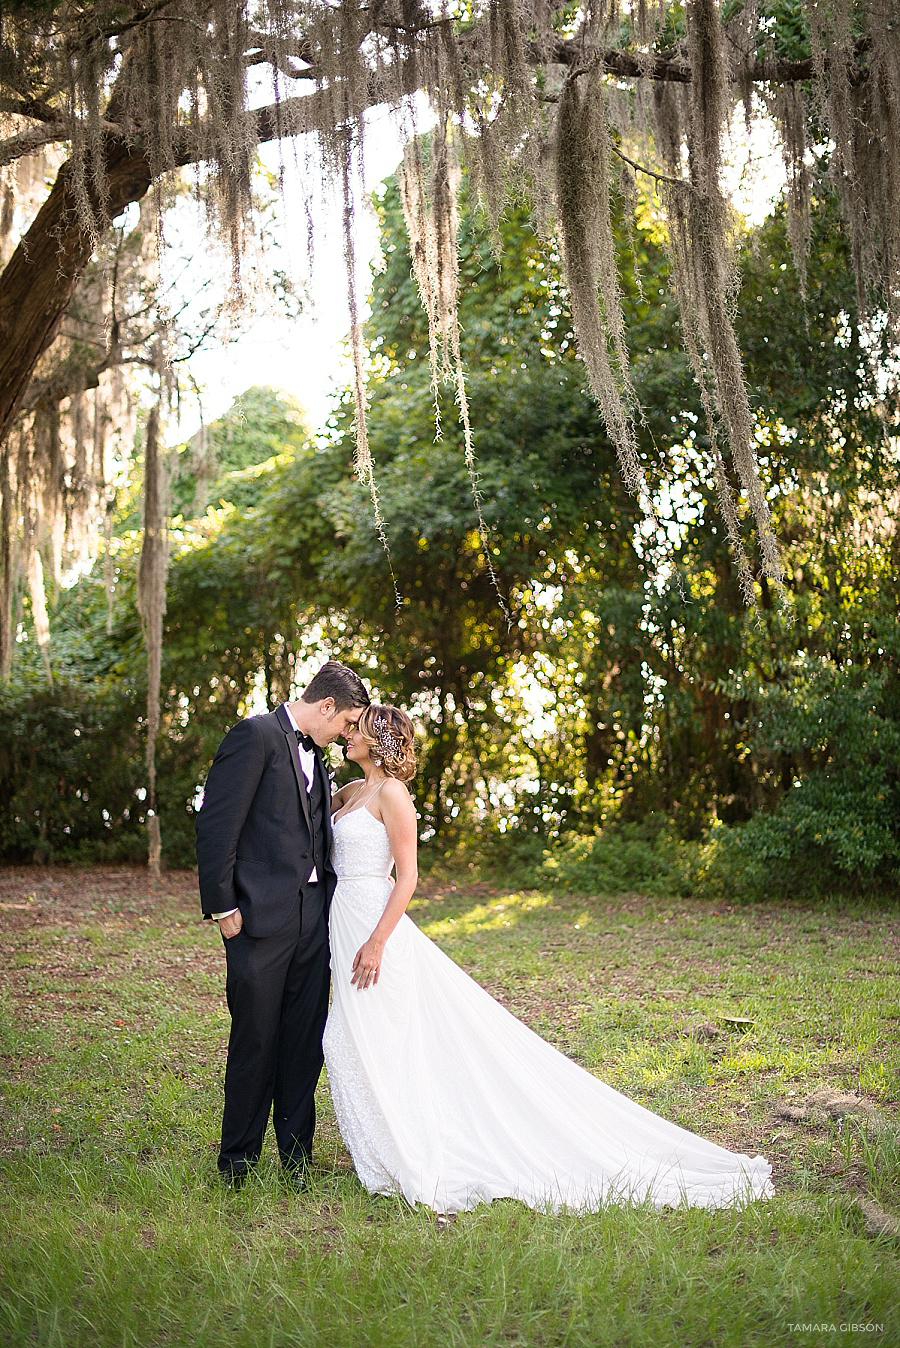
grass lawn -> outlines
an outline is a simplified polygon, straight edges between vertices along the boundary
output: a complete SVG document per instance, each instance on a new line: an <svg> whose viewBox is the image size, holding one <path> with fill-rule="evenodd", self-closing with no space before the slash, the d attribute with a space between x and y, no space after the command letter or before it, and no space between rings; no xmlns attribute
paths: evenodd
<svg viewBox="0 0 900 1348"><path fill-rule="evenodd" d="M590 1216L545 1216L506 1201L448 1220L361 1191L340 1140L323 1078L314 1181L304 1197L282 1189L271 1138L257 1176L237 1195L219 1188L214 1167L227 1029L222 948L216 931L198 921L193 876L174 872L155 888L140 871L0 870L0 1204L0 1344L12 1345L254 1346L551 1346L651 1345L900 1344L900 912L883 907L768 904L740 908L627 896L612 899L494 889L463 879L427 882L411 913L420 926L513 1012L577 1061L649 1108L726 1145L773 1160L775 1200L725 1212L612 1208Z"/></svg>

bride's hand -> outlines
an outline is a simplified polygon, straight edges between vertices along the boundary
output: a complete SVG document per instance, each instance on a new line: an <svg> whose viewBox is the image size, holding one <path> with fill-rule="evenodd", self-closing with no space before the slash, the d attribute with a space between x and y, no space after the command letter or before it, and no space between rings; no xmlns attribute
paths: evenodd
<svg viewBox="0 0 900 1348"><path fill-rule="evenodd" d="M374 938L370 937L357 953L352 966L353 970L351 983L356 984L359 991L364 990L378 982L383 952L383 945Z"/></svg>

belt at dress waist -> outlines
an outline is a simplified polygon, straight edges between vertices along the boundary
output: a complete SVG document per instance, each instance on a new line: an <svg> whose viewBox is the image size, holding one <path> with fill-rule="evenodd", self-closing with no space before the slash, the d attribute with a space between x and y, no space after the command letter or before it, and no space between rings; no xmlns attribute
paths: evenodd
<svg viewBox="0 0 900 1348"><path fill-rule="evenodd" d="M367 873L362 874L348 875L338 875L338 881L347 880L375 880L393 882L390 875Z"/></svg>

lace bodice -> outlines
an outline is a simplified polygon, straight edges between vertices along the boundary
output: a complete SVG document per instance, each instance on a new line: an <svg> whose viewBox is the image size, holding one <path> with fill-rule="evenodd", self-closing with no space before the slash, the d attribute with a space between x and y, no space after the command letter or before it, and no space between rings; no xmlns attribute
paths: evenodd
<svg viewBox="0 0 900 1348"><path fill-rule="evenodd" d="M389 876L393 862L387 831L383 823L376 819L364 806L350 811L336 820L333 827L332 862L339 880L367 877L385 879Z"/></svg>

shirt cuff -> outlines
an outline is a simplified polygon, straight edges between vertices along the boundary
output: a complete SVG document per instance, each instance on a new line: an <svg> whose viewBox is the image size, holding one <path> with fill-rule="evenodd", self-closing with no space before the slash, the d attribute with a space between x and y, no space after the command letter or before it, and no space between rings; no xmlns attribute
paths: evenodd
<svg viewBox="0 0 900 1348"><path fill-rule="evenodd" d="M210 915L213 921L217 921L229 916L238 911L237 907L223 912L213 913Z"/></svg>

